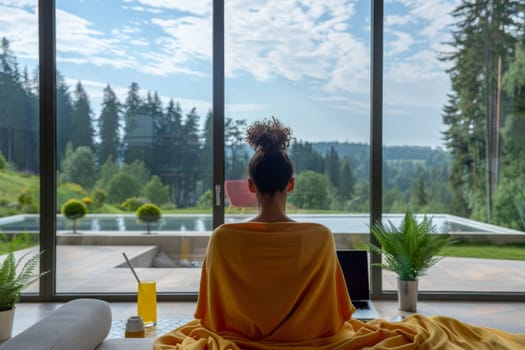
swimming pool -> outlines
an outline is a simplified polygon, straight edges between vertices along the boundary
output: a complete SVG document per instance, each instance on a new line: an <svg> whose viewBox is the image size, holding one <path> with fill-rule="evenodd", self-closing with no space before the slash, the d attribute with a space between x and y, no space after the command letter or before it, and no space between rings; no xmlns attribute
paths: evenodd
<svg viewBox="0 0 525 350"><path fill-rule="evenodd" d="M145 232L146 224L138 223L135 214L91 214L77 221L77 230L83 232L89 231L94 232ZM291 217L297 221L304 222L315 222L323 224L330 228L334 234L363 233L369 233L369 214L292 214ZM151 225L151 230L161 234L165 232L208 232L212 230L212 218L210 214L165 214L159 222ZM440 232L487 233L522 233L522 232L479 222L447 214L429 214ZM39 232L39 216L34 213L0 218L0 232L8 233L25 232ZM72 223L61 215L57 215L57 231L72 231ZM235 215L226 215L225 222L229 223L246 221L253 216L237 214ZM385 214L383 217L384 221L389 220L396 225L402 220L404 214ZM419 221L423 215L417 215Z"/></svg>

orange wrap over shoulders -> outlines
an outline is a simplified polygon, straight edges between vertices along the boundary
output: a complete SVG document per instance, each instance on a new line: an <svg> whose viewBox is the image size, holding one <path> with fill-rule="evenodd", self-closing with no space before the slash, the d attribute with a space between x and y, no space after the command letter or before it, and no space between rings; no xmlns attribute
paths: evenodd
<svg viewBox="0 0 525 350"><path fill-rule="evenodd" d="M425 317L417 314L401 322L389 322L379 319L366 323L352 318L353 308L336 255L335 244L331 231L323 225L312 223L287 222L277 223L248 222L221 225L211 235L202 269L200 289L194 320L158 338L154 345L154 350L215 350L238 349L279 350L296 349L339 349L343 350L366 349L384 350L429 349L525 349L525 335L511 334L498 330L470 325L447 317Z"/></svg>

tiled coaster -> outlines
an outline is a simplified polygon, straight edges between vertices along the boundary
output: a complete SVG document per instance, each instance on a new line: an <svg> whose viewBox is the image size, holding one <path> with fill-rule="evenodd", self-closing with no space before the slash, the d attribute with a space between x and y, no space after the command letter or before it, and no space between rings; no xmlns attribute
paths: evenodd
<svg viewBox="0 0 525 350"><path fill-rule="evenodd" d="M193 319L163 319L159 320L155 326L145 327L145 333L147 338L156 337L165 333L167 333L174 329L187 323ZM126 320L114 320L112 324L110 331L107 338L124 338L126 325Z"/></svg>

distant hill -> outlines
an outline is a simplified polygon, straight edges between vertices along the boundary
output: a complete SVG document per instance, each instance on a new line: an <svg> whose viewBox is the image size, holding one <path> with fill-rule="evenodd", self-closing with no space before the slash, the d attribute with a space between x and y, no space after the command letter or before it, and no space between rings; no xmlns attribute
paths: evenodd
<svg viewBox="0 0 525 350"><path fill-rule="evenodd" d="M443 155L449 153L441 149L433 149L429 146L385 146L383 149L383 156L384 160L424 160L429 159L432 155L437 154ZM333 146L340 158L347 156L351 159L360 158L364 155L368 156L370 151L370 145L363 143L350 143L328 142L318 142L316 143L311 143L314 150L315 150L324 156Z"/></svg>

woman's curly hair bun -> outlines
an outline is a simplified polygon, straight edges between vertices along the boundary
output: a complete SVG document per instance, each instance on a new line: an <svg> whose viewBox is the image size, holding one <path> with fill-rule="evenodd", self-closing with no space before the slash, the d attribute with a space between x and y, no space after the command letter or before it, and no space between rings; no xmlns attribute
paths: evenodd
<svg viewBox="0 0 525 350"><path fill-rule="evenodd" d="M247 135L245 139L248 145L256 151L263 151L265 152L273 150L279 150L284 151L289 147L292 137L292 130L288 127L283 126L279 120L272 116L272 118L267 118L261 121L254 122L247 130Z"/></svg>

